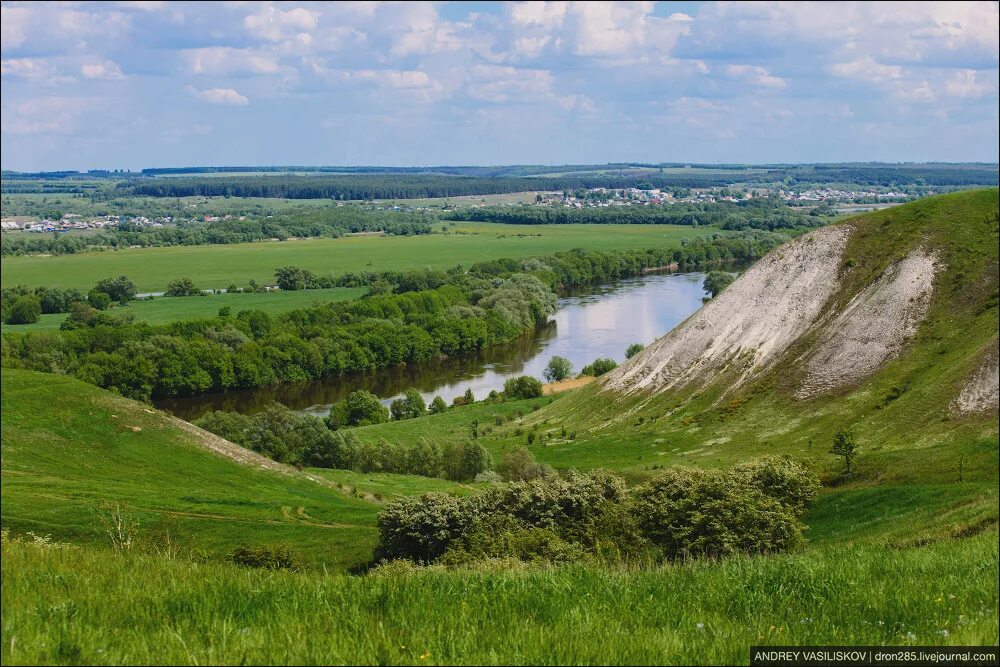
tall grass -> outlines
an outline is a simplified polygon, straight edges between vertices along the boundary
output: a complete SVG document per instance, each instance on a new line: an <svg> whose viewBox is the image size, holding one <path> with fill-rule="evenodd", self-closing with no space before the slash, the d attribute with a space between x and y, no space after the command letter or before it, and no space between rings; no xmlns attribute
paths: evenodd
<svg viewBox="0 0 1000 667"><path fill-rule="evenodd" d="M486 664L745 664L750 644L997 644L998 554L996 530L970 538L899 551L867 546L766 558L737 558L718 563L699 563L646 571L611 571L581 567L472 571L394 569L362 577L266 572L222 564L201 564L81 548L57 548L7 541L2 548L3 664L85 663Z"/></svg>

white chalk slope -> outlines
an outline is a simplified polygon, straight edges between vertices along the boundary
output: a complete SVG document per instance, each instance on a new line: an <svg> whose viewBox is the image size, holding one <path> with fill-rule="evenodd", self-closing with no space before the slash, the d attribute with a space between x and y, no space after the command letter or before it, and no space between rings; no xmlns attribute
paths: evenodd
<svg viewBox="0 0 1000 667"><path fill-rule="evenodd" d="M838 276L851 230L849 224L822 228L772 251L689 319L604 378L602 388L627 393L642 391L659 392L675 387L705 387L724 372L731 388L753 379L780 359L801 336L812 335L816 341L805 355L793 361L805 367L805 378L797 393L801 399L860 383L887 361L902 353L924 316L931 299L936 258L919 249L886 270L883 275L851 299L840 298L841 285ZM834 302L847 304L835 310Z"/></svg>

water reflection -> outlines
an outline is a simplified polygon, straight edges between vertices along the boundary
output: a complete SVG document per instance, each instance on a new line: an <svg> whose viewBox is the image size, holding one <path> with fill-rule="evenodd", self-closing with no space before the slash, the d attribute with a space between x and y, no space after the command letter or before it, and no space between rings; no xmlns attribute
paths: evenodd
<svg viewBox="0 0 1000 667"><path fill-rule="evenodd" d="M634 342L649 343L685 319L703 304L703 273L651 275L602 286L561 298L559 309L550 322L511 344L495 347L475 355L386 369L368 374L352 375L183 398L157 400L156 405L190 421L211 410L230 410L250 414L261 410L269 402L276 401L294 409L325 416L332 404L358 389L367 389L387 401L411 387L416 388L429 402L436 394L448 401L470 389L478 399L492 390L501 390L507 377L525 374L540 378L550 358L557 355L567 357L577 371L598 357L610 357L622 361L627 346Z"/></svg>

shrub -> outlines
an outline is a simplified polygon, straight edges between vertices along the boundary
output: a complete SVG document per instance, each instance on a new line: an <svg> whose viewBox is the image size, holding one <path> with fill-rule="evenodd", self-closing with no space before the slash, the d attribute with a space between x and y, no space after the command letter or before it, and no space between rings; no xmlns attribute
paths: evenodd
<svg viewBox="0 0 1000 667"><path fill-rule="evenodd" d="M164 296L174 296L174 297L203 295L204 293L196 287L190 278L185 277L173 280L168 283Z"/></svg>
<svg viewBox="0 0 1000 667"><path fill-rule="evenodd" d="M445 565L465 565L488 559L512 558L523 561L557 563L581 560L586 555L581 545L565 542L553 529L528 526L509 515L501 514L488 517L479 522L468 532L452 542L438 561Z"/></svg>
<svg viewBox="0 0 1000 667"><path fill-rule="evenodd" d="M397 398L391 402L390 409L393 419L399 420L412 418L423 416L427 411L426 405L420 393L414 389L408 389L402 398Z"/></svg>
<svg viewBox="0 0 1000 667"><path fill-rule="evenodd" d="M630 359L642 351L646 347L640 343L635 343L628 346L626 350L626 358Z"/></svg>
<svg viewBox="0 0 1000 667"><path fill-rule="evenodd" d="M224 318L228 318L231 314L232 310L230 306L223 306L218 309L218 316Z"/></svg>
<svg viewBox="0 0 1000 667"><path fill-rule="evenodd" d="M477 518L462 499L442 493L428 493L421 496L402 498L388 505L378 516L378 544L375 554L375 560L386 560L402 558L420 562L431 562L442 555L450 543L466 532Z"/></svg>
<svg viewBox="0 0 1000 667"><path fill-rule="evenodd" d="M598 377L616 368L617 362L610 358L599 358L582 369L581 374L588 376Z"/></svg>
<svg viewBox="0 0 1000 667"><path fill-rule="evenodd" d="M127 277L123 275L116 278L107 278L99 281L95 286L94 290L104 293L112 300L124 305L127 302L135 298L137 291L133 282Z"/></svg>
<svg viewBox="0 0 1000 667"><path fill-rule="evenodd" d="M634 497L634 511L641 531L646 538L663 549L664 555L670 560L697 557L725 557L736 553L759 554L783 551L800 544L802 527L792 509L748 483L747 478L737 474L676 467L639 488Z"/></svg>
<svg viewBox="0 0 1000 667"><path fill-rule="evenodd" d="M30 324L38 322L42 313L42 309L40 299L34 296L20 296L15 299L6 314L5 322L9 324Z"/></svg>
<svg viewBox="0 0 1000 667"><path fill-rule="evenodd" d="M447 409L447 405L443 399L439 396L435 396L430 405L429 410L430 414L439 414L445 412Z"/></svg>
<svg viewBox="0 0 1000 667"><path fill-rule="evenodd" d="M447 446L443 455L445 475L450 479L456 481L462 481L474 479L479 475L491 470L493 466L492 454L482 445L478 443L465 443Z"/></svg>
<svg viewBox="0 0 1000 667"><path fill-rule="evenodd" d="M719 294L735 280L735 276L730 273L719 271L710 271L707 275L704 282L704 289L714 298Z"/></svg>
<svg viewBox="0 0 1000 667"><path fill-rule="evenodd" d="M235 549L229 557L230 561L237 565L248 567L275 570L297 570L301 568L300 558L287 546L259 546L241 545Z"/></svg>
<svg viewBox="0 0 1000 667"><path fill-rule="evenodd" d="M787 456L769 456L744 462L734 467L731 472L735 475L743 478L745 484L766 494L792 510L797 515L802 515L810 504L814 500L819 489L819 482L815 474L806 467Z"/></svg>
<svg viewBox="0 0 1000 667"><path fill-rule="evenodd" d="M382 423L390 420L390 412L375 395L365 389L352 392L345 400L333 404L327 419L327 425L334 430L348 426L356 426Z"/></svg>
<svg viewBox="0 0 1000 667"><path fill-rule="evenodd" d="M567 359L560 356L553 356L550 360L544 372L544 377L550 382L556 382L564 380L571 376L572 372L572 363Z"/></svg>
<svg viewBox="0 0 1000 667"><path fill-rule="evenodd" d="M529 376L520 376L506 380L504 387L504 394L507 399L514 400L534 398L542 396L543 387L541 382L536 378Z"/></svg>
<svg viewBox="0 0 1000 667"><path fill-rule="evenodd" d="M503 478L508 481L525 481L537 479L550 479L556 476L554 469L547 465L537 462L531 452L525 446L518 446L503 451L498 471Z"/></svg>
<svg viewBox="0 0 1000 667"><path fill-rule="evenodd" d="M104 310L110 307L112 300L110 296L104 292L100 291L95 288L88 292L87 301L91 307L97 310Z"/></svg>

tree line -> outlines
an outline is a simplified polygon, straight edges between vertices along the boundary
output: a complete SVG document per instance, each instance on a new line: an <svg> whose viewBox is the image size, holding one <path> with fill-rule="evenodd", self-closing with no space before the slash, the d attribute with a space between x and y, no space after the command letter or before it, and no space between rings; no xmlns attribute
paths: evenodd
<svg viewBox="0 0 1000 667"><path fill-rule="evenodd" d="M3 256L39 253L70 254L98 247L125 248L133 246L149 247L245 243L276 239L329 237L336 238L348 233L369 232L381 232L392 235L415 235L431 233L433 218L418 214L377 211L345 206L315 211L305 211L256 219L239 220L235 219L212 222L183 223L175 226L151 227L124 223L112 229L88 236L4 234L0 240L0 252Z"/></svg>
<svg viewBox="0 0 1000 667"><path fill-rule="evenodd" d="M278 175L150 178L123 180L116 187L119 194L160 197L212 196L356 200L430 198L512 193L540 190L555 191L580 188L630 188L646 182L654 187L722 187L732 183L732 174L691 173L673 173L605 174L590 174L528 177L516 176L485 177L438 174L406 174Z"/></svg>
<svg viewBox="0 0 1000 667"><path fill-rule="evenodd" d="M738 203L723 202L700 204L682 203L578 208L525 206L486 207L457 211L444 215L446 219L496 223L530 225L557 224L668 224L692 226L714 225L726 230L757 229L773 230L816 226L823 224L820 220L789 209L776 199L757 199Z"/></svg>

